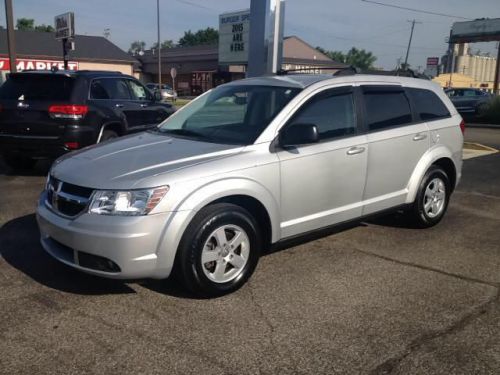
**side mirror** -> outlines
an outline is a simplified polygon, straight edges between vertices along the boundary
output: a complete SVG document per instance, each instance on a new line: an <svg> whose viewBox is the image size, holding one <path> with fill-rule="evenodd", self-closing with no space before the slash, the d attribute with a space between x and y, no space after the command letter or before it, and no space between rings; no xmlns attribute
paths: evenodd
<svg viewBox="0 0 500 375"><path fill-rule="evenodd" d="M158 102L160 102L162 99L161 91L159 90L155 90L154 93L154 100Z"/></svg>
<svg viewBox="0 0 500 375"><path fill-rule="evenodd" d="M297 123L286 127L280 132L279 137L279 143L282 147L286 147L309 144L316 143L319 141L319 136L317 126L313 124L303 124Z"/></svg>

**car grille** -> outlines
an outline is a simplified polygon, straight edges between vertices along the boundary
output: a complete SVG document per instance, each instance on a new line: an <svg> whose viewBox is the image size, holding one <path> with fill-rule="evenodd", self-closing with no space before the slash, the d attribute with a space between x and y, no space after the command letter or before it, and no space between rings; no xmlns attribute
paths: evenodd
<svg viewBox="0 0 500 375"><path fill-rule="evenodd" d="M63 215L64 216L73 217L78 215L84 211L87 207L91 196L94 190L92 189L63 182L51 176L47 185L47 205L55 212Z"/></svg>

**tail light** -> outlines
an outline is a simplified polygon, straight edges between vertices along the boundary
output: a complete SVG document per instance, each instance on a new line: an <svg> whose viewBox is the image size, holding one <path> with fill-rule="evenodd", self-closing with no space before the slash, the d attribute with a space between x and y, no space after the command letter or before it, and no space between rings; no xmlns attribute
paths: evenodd
<svg viewBox="0 0 500 375"><path fill-rule="evenodd" d="M460 124L460 128L463 134L464 134L465 130L465 122L462 118L462 120Z"/></svg>
<svg viewBox="0 0 500 375"><path fill-rule="evenodd" d="M51 105L48 110L50 116L54 118L75 119L80 119L84 117L88 111L88 105Z"/></svg>
<svg viewBox="0 0 500 375"><path fill-rule="evenodd" d="M80 146L78 142L68 142L64 143L65 147L71 150L74 150L79 148Z"/></svg>

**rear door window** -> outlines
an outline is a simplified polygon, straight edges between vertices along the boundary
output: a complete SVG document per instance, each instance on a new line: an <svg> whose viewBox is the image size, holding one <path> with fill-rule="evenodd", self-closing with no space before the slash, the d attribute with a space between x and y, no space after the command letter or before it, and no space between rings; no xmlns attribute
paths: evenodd
<svg viewBox="0 0 500 375"><path fill-rule="evenodd" d="M72 91L74 84L74 78L53 74L40 74L36 73L30 74L21 74L11 74L7 80L0 88L0 99L15 100L24 100L29 101L33 100L48 101L70 101Z"/></svg>
<svg viewBox="0 0 500 375"><path fill-rule="evenodd" d="M90 95L91 99L101 99L124 100L131 100L131 94L127 84L126 80L122 79L112 78L102 78L100 79L93 79L90 90Z"/></svg>
<svg viewBox="0 0 500 375"><path fill-rule="evenodd" d="M450 114L447 108L441 100L435 93L430 90L414 88L408 88L407 91L411 97L414 104L417 114L422 121L426 121L450 117Z"/></svg>
<svg viewBox="0 0 500 375"><path fill-rule="evenodd" d="M402 88L396 87L396 88L380 86L364 86L363 93L365 105L366 117L366 121L369 131L377 131L389 128L401 126L412 123L413 120L409 102Z"/></svg>

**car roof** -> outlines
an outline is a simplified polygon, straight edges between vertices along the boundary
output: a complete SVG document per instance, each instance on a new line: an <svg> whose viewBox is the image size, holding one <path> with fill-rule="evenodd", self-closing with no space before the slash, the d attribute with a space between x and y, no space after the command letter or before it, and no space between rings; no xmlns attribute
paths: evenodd
<svg viewBox="0 0 500 375"><path fill-rule="evenodd" d="M110 71L88 70L80 70L76 71L68 70L54 70L56 71L48 70L25 70L21 72L11 73L18 75L51 75L72 77L83 76L89 77L106 76L127 76L118 71Z"/></svg>
<svg viewBox="0 0 500 375"><path fill-rule="evenodd" d="M431 81L424 79L399 76L374 75L366 74L359 74L332 76L331 74L288 74L286 75L276 75L244 79L228 83L225 85L253 85L272 86L296 88L305 88L319 82L327 84L353 84L351 83L391 84L411 87L434 88L441 86Z"/></svg>

